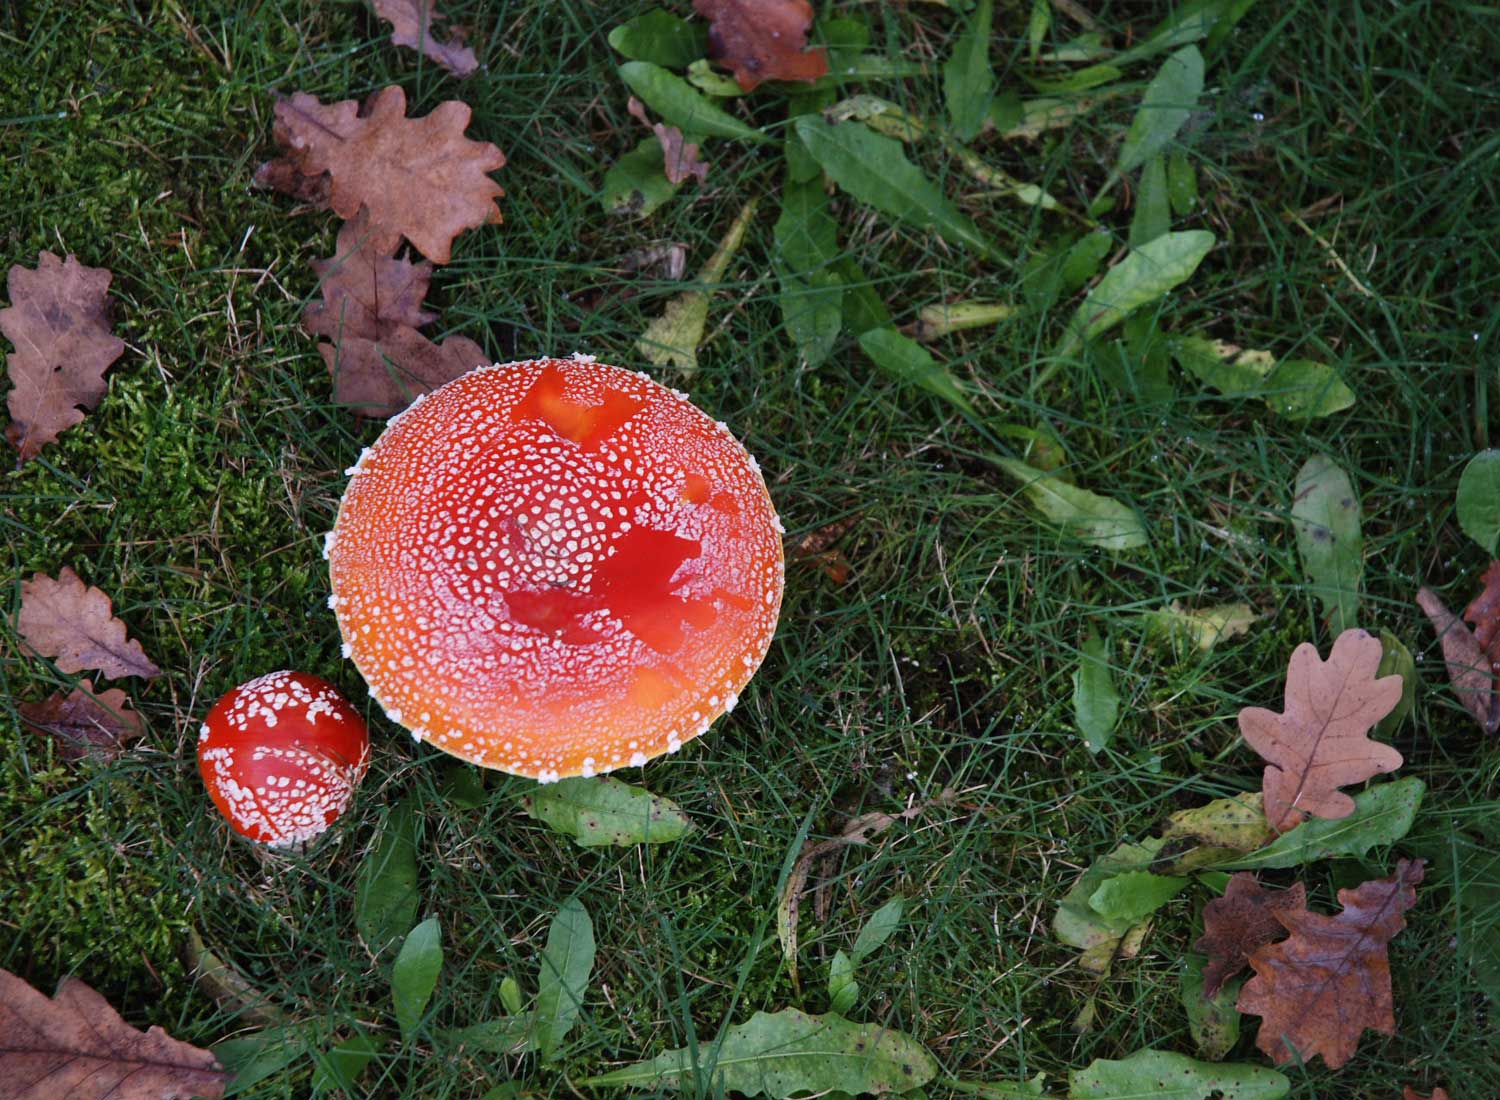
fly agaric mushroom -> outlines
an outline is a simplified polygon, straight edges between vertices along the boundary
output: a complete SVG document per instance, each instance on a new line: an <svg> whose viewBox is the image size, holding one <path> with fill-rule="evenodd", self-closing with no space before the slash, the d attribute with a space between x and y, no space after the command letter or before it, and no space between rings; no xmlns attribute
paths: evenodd
<svg viewBox="0 0 1500 1100"><path fill-rule="evenodd" d="M782 530L758 466L727 428L645 375L577 356L480 367L411 404L357 461L327 544L334 611L349 655L389 717L420 739L473 763L546 782L641 764L698 736L730 708L768 651L783 592Z"/></svg>
<svg viewBox="0 0 1500 1100"><path fill-rule="evenodd" d="M369 765L369 740L365 721L331 683L311 674L282 670L250 680L221 697L198 731L197 756L200 774L212 800L238 834L273 846L286 846L311 839L325 830L344 810Z"/></svg>

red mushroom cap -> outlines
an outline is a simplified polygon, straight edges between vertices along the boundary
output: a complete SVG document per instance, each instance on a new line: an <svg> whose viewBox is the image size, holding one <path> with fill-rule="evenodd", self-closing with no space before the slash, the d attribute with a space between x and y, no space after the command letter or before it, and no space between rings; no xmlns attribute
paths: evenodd
<svg viewBox="0 0 1500 1100"><path fill-rule="evenodd" d="M678 748L730 708L761 662L773 635L783 591L782 530L758 466L732 434L677 393L640 374L578 356L482 367L430 393L395 418L353 469L328 546L332 598L346 648L389 717L449 753L481 765L546 781L633 765Z"/></svg>
<svg viewBox="0 0 1500 1100"><path fill-rule="evenodd" d="M238 834L276 847L309 840L325 830L344 810L369 765L369 742L366 722L330 682L311 674L283 670L257 677L222 696L199 729L197 756L200 774L212 800Z"/></svg>

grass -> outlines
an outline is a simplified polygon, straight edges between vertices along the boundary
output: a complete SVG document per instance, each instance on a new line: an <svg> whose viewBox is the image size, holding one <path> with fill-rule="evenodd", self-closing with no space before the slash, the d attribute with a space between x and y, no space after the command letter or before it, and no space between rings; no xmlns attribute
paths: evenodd
<svg viewBox="0 0 1500 1100"><path fill-rule="evenodd" d="M1316 450L1336 457L1361 494L1366 554L1363 626L1393 630L1418 654L1423 690L1396 743L1431 790L1403 853L1433 856L1434 872L1392 953L1399 1034L1367 1037L1344 1070L1293 1069L1294 1096L1392 1096L1405 1083L1476 1097L1500 1091L1493 1006L1453 947L1464 830L1497 826L1500 749L1458 711L1411 595L1422 581L1465 603L1485 560L1457 531L1451 501L1462 463L1493 440L1500 313L1500 105L1491 74L1500 25L1483 5L1260 4L1215 54L1191 147L1203 205L1175 228L1212 228L1222 244L1159 313L1160 326L1334 363L1359 395L1354 409L1302 427L1272 417L1260 403L1222 401L1176 373L1166 400L1116 371L1071 362L1031 392L1073 303L942 340L934 349L978 394L985 421L1048 425L1065 443L1076 480L1134 505L1151 525L1151 549L1121 558L1058 539L987 457L997 445L943 404L878 373L846 335L826 366L806 370L782 330L768 252L780 172L777 151L713 142L708 186L684 189L646 223L604 217L593 198L606 166L638 141L604 35L646 4L449 4L473 28L488 69L461 85L389 44L360 4L108 2L9 5L0 24L0 189L9 210L0 261L29 264L47 247L113 270L116 330L130 343L99 409L0 488L13 580L71 565L104 590L167 676L134 694L151 730L141 749L104 768L64 767L13 711L70 679L8 646L0 663L1 964L46 990L71 973L99 988L130 1019L206 1046L246 1030L189 979L179 954L190 927L326 1047L363 1027L386 1041L364 1084L370 1096L474 1098L513 1075L535 1094L787 1003L821 1011L827 960L891 896L906 896L910 921L859 976L866 991L854 1015L913 1032L955 1077L1012 1080L1152 1047L1192 1050L1176 994L1178 961L1195 934L1188 896L1169 905L1139 958L1097 985L1048 930L1055 903L1082 866L1172 810L1254 786L1259 769L1232 722L1241 705L1274 703L1293 646L1331 641L1297 559L1288 518L1295 470ZM793 561L778 642L738 709L699 743L627 777L679 802L703 827L682 844L638 850L579 851L515 810L524 783L493 774L484 806L465 810L444 792L455 764L371 714L376 764L350 814L306 857L264 860L211 815L192 764L192 729L219 694L255 674L287 665L330 676L366 707L358 675L340 659L319 550L352 459L379 430L331 405L325 371L297 316L316 285L307 260L331 254L335 221L247 187L268 143L272 96L301 88L327 99L358 97L394 80L421 114L454 95L474 106L472 134L504 148L505 226L466 234L434 284L444 326L478 339L498 359L578 349L633 364L635 338L679 285L620 275L620 257L654 240L684 241L696 267L748 194L769 196L714 308L697 376L668 378L737 430L763 464L792 541L840 516L859 517L842 544L855 573L844 587ZM548 916L574 893L592 910L601 950L587 1006L559 1069L396 1040L387 971L354 941L351 898L361 855L399 796L420 804L422 910L442 917L448 960L430 1011L436 1028L501 1016L498 979L509 973L531 986ZM947 298L1021 299L1020 268L988 264L841 199L841 239L898 319ZM826 865L826 912L804 908L799 998L774 942L776 889L802 838L835 835L851 814L902 808L950 786L963 798ZM978 143L986 157L1081 209L1102 184L1137 97L1132 92L1039 144ZM1070 682L1083 624L1111 633L1124 716L1109 751L1090 759L1073 725ZM1200 654L1151 641L1140 613L1171 602L1249 601L1266 617L1245 637ZM1055 240L1065 223L985 196L931 145L911 155L1018 259ZM870 23L875 50L940 64L962 20L940 7L834 3ZM1330 907L1335 888L1387 873L1398 851L1308 869L1314 903ZM1026 5L1000 4L993 53L1003 88L1019 89ZM936 77L876 88L926 118L943 115ZM1165 10L1147 4L1099 4L1100 21L1140 36ZM253 1086L255 1097L308 1096L305 1064ZM1099 998L1094 1028L1078 1035L1070 1025L1086 998ZM764 123L780 117L771 95L751 102ZM1128 209L1102 217L1124 241Z"/></svg>

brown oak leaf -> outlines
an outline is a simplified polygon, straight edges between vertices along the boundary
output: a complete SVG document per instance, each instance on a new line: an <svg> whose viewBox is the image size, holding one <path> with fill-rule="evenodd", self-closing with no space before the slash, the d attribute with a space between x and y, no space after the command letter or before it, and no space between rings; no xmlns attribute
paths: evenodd
<svg viewBox="0 0 1500 1100"><path fill-rule="evenodd" d="M309 304L302 317L309 332L336 340L346 337L377 339L385 325L402 325L417 328L437 319L437 314L420 308L430 286L433 266L425 261L414 263L394 257L400 245L400 235L370 226L367 212L362 209L354 220L344 223L338 234L335 255L329 259L313 260L311 266L321 281L322 300Z"/></svg>
<svg viewBox="0 0 1500 1100"><path fill-rule="evenodd" d="M1256 973L1241 989L1236 1008L1263 1017L1255 1044L1279 1065L1296 1057L1305 1062L1320 1054L1331 1069L1337 1069L1351 1058L1365 1028L1394 1035L1395 1023L1387 945L1406 925L1402 914L1415 904L1415 886L1423 880L1423 861L1399 860L1395 875L1338 892L1342 911L1331 917L1303 909L1276 911L1277 920L1291 933L1287 940L1259 948L1248 960Z"/></svg>
<svg viewBox="0 0 1500 1100"><path fill-rule="evenodd" d="M426 393L490 360L481 346L466 337L453 335L438 345L408 326L392 326L379 340L345 336L338 344L320 343L318 349L333 378L335 400L364 416L388 417L406 408L417 395Z"/></svg>
<svg viewBox="0 0 1500 1100"><path fill-rule="evenodd" d="M1417 592L1416 601L1432 623L1442 649L1449 679L1459 700L1486 732L1493 733L1500 728L1500 698L1492 657L1476 635L1450 610L1433 590L1423 587ZM1465 616L1484 624L1492 646L1495 642L1493 621L1488 611L1489 581L1495 569L1493 564L1485 575L1487 587L1466 609Z"/></svg>
<svg viewBox="0 0 1500 1100"><path fill-rule="evenodd" d="M1403 1100L1450 1100L1448 1091L1442 1087L1436 1087L1430 1095L1423 1095L1410 1086L1404 1086L1403 1091Z"/></svg>
<svg viewBox="0 0 1500 1100"><path fill-rule="evenodd" d="M663 151L665 176L672 184L678 184L690 177L696 177L700 184L704 182L710 166L700 158L698 143L686 143L681 128L652 122L640 100L632 96L628 102L628 112L651 129L657 138Z"/></svg>
<svg viewBox="0 0 1500 1100"><path fill-rule="evenodd" d="M18 449L23 462L35 457L45 445L55 441L61 432L83 421L84 410L92 410L106 393L105 370L123 353L125 342L112 334L107 316L107 291L113 275L106 269L83 266L71 253L64 261L44 250L34 271L17 264L10 269L7 284L11 306L0 311L0 330L17 349L8 357L8 374L13 386L7 399L11 420L5 436Z"/></svg>
<svg viewBox="0 0 1500 1100"><path fill-rule="evenodd" d="M17 709L23 721L56 742L58 755L66 760L74 761L87 757L106 761L114 758L131 742L144 734L144 724L140 715L131 708L129 697L122 690L113 688L96 693L92 681L84 680L68 696L56 691L43 701L19 703Z"/></svg>
<svg viewBox="0 0 1500 1100"><path fill-rule="evenodd" d="M709 36L710 55L733 73L741 88L750 92L764 80L814 81L828 72L828 56L825 48L806 50L807 34L814 16L809 0L694 0L694 11L710 21Z"/></svg>
<svg viewBox="0 0 1500 1100"><path fill-rule="evenodd" d="M0 968L0 1094L8 1100L184 1100L194 1097L219 1100L231 1076L209 1052L173 1038L158 1026L143 1033L129 1025L101 995L77 978L66 978L50 999L10 972Z"/></svg>
<svg viewBox="0 0 1500 1100"><path fill-rule="evenodd" d="M139 643L127 637L126 624L113 617L111 599L99 588L87 586L70 567L64 567L57 580L40 573L21 583L21 604L17 631L26 645L39 655L53 659L59 669L70 674L93 669L112 679L128 676L155 678L162 671L146 656Z"/></svg>
<svg viewBox="0 0 1500 1100"><path fill-rule="evenodd" d="M473 141L463 136L472 112L462 101L444 101L427 116L407 119L405 94L399 86L387 86L368 99L362 109L353 99L325 105L309 94L299 92L276 103L274 135L292 168L305 177L329 176L329 206L343 218L354 219L361 206L368 208L370 223L406 237L424 256L436 263L449 263L453 239L464 230L502 221L496 199L505 193L488 175L507 163L503 153L493 144Z"/></svg>
<svg viewBox="0 0 1500 1100"><path fill-rule="evenodd" d="M313 175L305 175L291 158L281 157L261 164L252 176L255 186L286 194L317 209L328 209L331 183L328 173L324 172Z"/></svg>
<svg viewBox="0 0 1500 1100"><path fill-rule="evenodd" d="M478 61L472 49L463 46L461 37L455 34L450 42L439 42L433 35L432 22L446 19L432 0L371 0L375 15L393 26L392 44L418 50L431 60L457 77L463 78L472 74L478 67Z"/></svg>
<svg viewBox="0 0 1500 1100"><path fill-rule="evenodd" d="M1207 903L1203 909L1204 935L1195 943L1195 950L1210 957L1203 973L1203 992L1206 999L1213 999L1225 981L1242 971L1255 950L1284 937L1286 931L1275 914L1280 911L1305 909L1306 902L1305 887L1300 882L1285 890L1269 890L1260 886L1253 873L1241 872L1232 876L1223 896Z"/></svg>
<svg viewBox="0 0 1500 1100"><path fill-rule="evenodd" d="M1309 817L1342 818L1353 812L1354 800L1338 788L1399 768L1403 756L1394 748L1368 739L1368 731L1399 703L1403 681L1399 675L1375 678L1383 650L1379 639L1356 627L1339 634L1325 663L1312 643L1299 644L1290 659L1284 694L1284 711L1279 714L1263 708L1243 708L1238 717L1243 738L1269 764L1263 774L1264 805L1268 824L1283 833Z"/></svg>

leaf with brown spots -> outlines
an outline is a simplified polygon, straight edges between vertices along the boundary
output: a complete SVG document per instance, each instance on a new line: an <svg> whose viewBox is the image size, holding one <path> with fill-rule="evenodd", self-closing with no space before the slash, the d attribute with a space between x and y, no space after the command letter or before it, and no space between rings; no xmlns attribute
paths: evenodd
<svg viewBox="0 0 1500 1100"><path fill-rule="evenodd" d="M1266 820L1281 833L1302 823L1309 815L1332 820L1350 815L1355 802L1338 788L1399 768L1403 756L1392 747L1368 739L1369 730L1400 702L1403 678L1397 675L1376 678L1382 652L1380 640L1357 628L1340 633L1325 663L1312 643L1298 645L1290 660L1284 694L1284 711L1279 714L1263 708L1242 708L1238 725L1247 743L1268 763L1262 777Z"/></svg>
<svg viewBox="0 0 1500 1100"><path fill-rule="evenodd" d="M1330 1069L1340 1068L1353 1054L1366 1028L1390 1035L1396 1033L1387 944L1405 927L1404 912L1415 904L1415 886L1423 880L1423 861L1400 860L1395 875L1338 892L1343 911L1331 917L1302 908L1276 910L1276 919L1292 934L1284 941L1259 948L1248 959L1256 974L1243 987L1236 1006L1239 1011L1263 1017L1255 1044L1279 1065L1295 1058L1304 1062L1321 1055Z"/></svg>
<svg viewBox="0 0 1500 1100"><path fill-rule="evenodd" d="M694 0L694 11L710 21L709 36L710 56L732 72L742 89L750 92L764 80L814 81L828 72L828 58L826 48L806 49L807 35L814 15L809 0Z"/></svg>
<svg viewBox="0 0 1500 1100"><path fill-rule="evenodd" d="M111 599L98 588L87 586L70 567L64 567L57 580L40 573L21 583L21 604L17 631L26 645L37 654L52 659L59 669L70 674L95 669L111 680L125 676L158 677L162 671L147 658L138 642L128 638L125 624L113 616Z"/></svg>
<svg viewBox="0 0 1500 1100"><path fill-rule="evenodd" d="M1212 999L1226 980L1239 973L1247 964L1250 955L1259 948L1284 937L1285 929L1276 916L1278 911L1306 909L1305 887L1300 882L1285 890L1268 890L1260 886L1253 874L1240 872L1231 877L1224 895L1207 903L1203 909L1204 933L1193 947L1210 958L1203 975L1204 998Z"/></svg>
<svg viewBox="0 0 1500 1100"><path fill-rule="evenodd" d="M0 1094L8 1100L184 1100L194 1097L219 1100L231 1076L209 1052L171 1037L158 1026L143 1032L129 1026L101 995L76 978L65 978L50 999L10 972L0 968Z"/></svg>
<svg viewBox="0 0 1500 1100"><path fill-rule="evenodd" d="M16 349L8 358L7 368L12 387L7 399L11 420L5 436L19 451L23 463L35 457L45 445L55 441L61 432L83 421L85 410L92 410L106 393L105 371L123 353L125 342L112 334L107 316L107 291L113 275L105 269L85 267L71 254L63 261L51 252L42 251L35 270L17 264L9 270L7 289L11 305L0 312L0 330Z"/></svg>
<svg viewBox="0 0 1500 1100"><path fill-rule="evenodd" d="M1424 587L1417 592L1416 601L1432 623L1442 649L1449 679L1459 700L1486 732L1492 733L1500 728L1500 695L1497 691L1496 672L1492 656L1478 638L1445 604L1432 589ZM1488 587L1466 609L1465 616L1485 624L1493 646L1494 634L1488 607L1489 581L1495 565L1485 574Z"/></svg>
<svg viewBox="0 0 1500 1100"><path fill-rule="evenodd" d="M696 177L701 185L705 180L710 166L699 157L699 145L695 143L686 143L682 131L677 127L652 122L640 100L632 96L628 102L627 108L630 114L652 130L663 150L665 176L671 184L679 184L689 177Z"/></svg>
<svg viewBox="0 0 1500 1100"><path fill-rule="evenodd" d="M353 99L325 105L313 96L299 92L276 103L274 137L287 154L285 161L302 177L329 176L329 205L342 217L352 220L363 206L368 208L370 224L405 236L425 257L441 265L450 261L452 240L464 230L502 221L496 199L505 192L487 175L507 163L503 153L495 146L463 137L472 112L462 101L448 100L422 118L406 118L406 96L400 87L388 86L377 92L361 108ZM285 176L287 171L267 165L256 176Z"/></svg>
<svg viewBox="0 0 1500 1100"><path fill-rule="evenodd" d="M449 42L440 42L434 37L432 23L446 18L432 0L372 0L373 10L378 17L393 26L392 44L417 50L459 79L470 75L478 68L478 61L472 49L462 46L462 36L453 33Z"/></svg>
<svg viewBox="0 0 1500 1100"><path fill-rule="evenodd" d="M129 698L122 690L112 688L96 693L92 681L85 680L67 696L57 691L43 701L19 703L17 709L24 723L55 740L59 757L72 762L87 757L102 761L113 760L127 745L144 734L144 724L139 714L131 707Z"/></svg>

